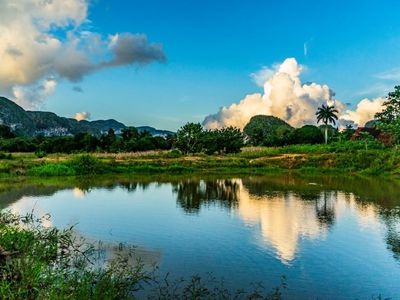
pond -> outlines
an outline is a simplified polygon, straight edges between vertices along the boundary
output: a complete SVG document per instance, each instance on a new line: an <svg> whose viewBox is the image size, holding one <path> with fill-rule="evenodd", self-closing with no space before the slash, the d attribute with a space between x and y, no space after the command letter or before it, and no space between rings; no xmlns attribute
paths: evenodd
<svg viewBox="0 0 400 300"><path fill-rule="evenodd" d="M236 289L260 282L267 288L278 286L285 275L287 288L283 293L287 298L306 299L344 299L369 298L380 295L400 300L400 182L385 180L336 177L301 177L285 175L247 177L234 176L230 177L199 176L191 177L157 177L73 178L41 180L33 179L0 182L0 207L20 213L33 211L37 214L51 213L51 226L64 227L75 224L78 233L88 239L117 244L121 243L136 245L146 262L155 262L165 275L168 271L174 278L210 274L217 278L223 278L228 288Z"/></svg>

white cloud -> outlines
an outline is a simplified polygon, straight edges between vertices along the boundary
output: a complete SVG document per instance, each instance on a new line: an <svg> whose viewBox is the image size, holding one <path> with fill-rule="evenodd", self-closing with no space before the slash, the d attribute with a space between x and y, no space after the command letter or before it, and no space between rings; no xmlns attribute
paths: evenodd
<svg viewBox="0 0 400 300"><path fill-rule="evenodd" d="M339 112L342 125L351 122L361 125L370 119L373 119L374 114L381 109L381 100L363 100L358 106L356 111L346 110L346 106L342 102L334 98L335 94L328 86L315 83L308 83L304 84L301 82L300 75L305 68L297 63L296 59L292 58L288 58L282 64L275 65L270 68L264 68L259 72L252 74L256 81L261 83L264 79L264 94L257 93L248 95L238 103L235 103L227 107L223 107L215 114L207 116L202 124L207 128L219 128L229 126L233 126L243 129L252 116L262 114L275 116L284 120L294 127L299 127L306 124L316 124L315 111L323 104L334 105Z"/></svg>
<svg viewBox="0 0 400 300"><path fill-rule="evenodd" d="M382 105L385 99L380 97L372 100L366 98L362 100L358 103L355 111L347 110L340 116L340 120L349 120L360 126L364 126L367 121L373 120L376 113L382 111L383 107Z"/></svg>
<svg viewBox="0 0 400 300"><path fill-rule="evenodd" d="M90 113L88 112L77 112L74 117L77 121L87 120L90 119Z"/></svg>
<svg viewBox="0 0 400 300"><path fill-rule="evenodd" d="M39 108L43 103L47 97L51 96L55 91L57 84L56 80L52 79L46 79L37 84L31 85L26 86L18 85L13 86L12 90L15 102L19 105L23 107L28 110L34 110Z"/></svg>
<svg viewBox="0 0 400 300"><path fill-rule="evenodd" d="M288 58L282 64L272 67L275 71L273 75L264 83L264 93L248 95L237 104L233 104L228 107L224 107L216 114L207 116L204 122L205 127L210 128L217 128L227 126L235 126L242 129L252 116L259 114L274 115L286 121L293 126L301 126L305 124L315 123L315 112L317 108L324 103L335 103L340 108L345 107L333 99L334 93L325 85L321 85L314 83L306 84L302 84L299 76L304 68L293 58Z"/></svg>
<svg viewBox="0 0 400 300"><path fill-rule="evenodd" d="M251 73L250 76L253 80L258 86L263 87L266 81L267 81L277 72L277 68L280 67L276 65L272 67L272 68L264 66L262 69L254 73Z"/></svg>
<svg viewBox="0 0 400 300"><path fill-rule="evenodd" d="M0 0L0 60L1 64L0 73L0 92L9 95L21 94L21 89L28 95L28 88L37 89L46 78L63 78L73 81L79 81L87 74L101 69L136 63L141 64L157 61L164 61L165 57L161 45L148 43L145 35L126 33L118 34L108 37L104 37L97 33L85 30L86 24L90 22L88 18L88 0L26 0L10 1Z"/></svg>

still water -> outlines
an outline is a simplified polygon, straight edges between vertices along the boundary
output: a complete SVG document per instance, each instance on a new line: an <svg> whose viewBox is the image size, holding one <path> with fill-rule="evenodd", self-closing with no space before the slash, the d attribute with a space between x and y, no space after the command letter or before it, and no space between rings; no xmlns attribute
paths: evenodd
<svg viewBox="0 0 400 300"><path fill-rule="evenodd" d="M122 243L136 245L147 261L158 263L161 272L169 272L176 277L210 273L217 278L223 278L228 287L234 289L248 287L250 283L262 282L267 289L280 284L281 277L285 275L287 288L283 295L290 299L342 299L369 298L380 295L400 300L400 183L386 180L324 177L314 178L303 178L278 175L270 177L219 177L167 178L157 177L135 178L99 178L22 181L18 182L0 182L0 207L24 214L33 210L38 214L51 213L51 226L65 227L74 223L79 234L89 239L118 244Z"/></svg>

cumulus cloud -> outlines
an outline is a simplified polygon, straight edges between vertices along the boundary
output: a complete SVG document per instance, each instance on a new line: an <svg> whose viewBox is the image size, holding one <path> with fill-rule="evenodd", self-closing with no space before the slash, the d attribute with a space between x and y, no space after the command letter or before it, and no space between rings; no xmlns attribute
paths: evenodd
<svg viewBox="0 0 400 300"><path fill-rule="evenodd" d="M294 58L288 58L282 63L269 68L264 68L259 72L252 74L256 82L260 82L264 80L263 85L264 89L263 93L257 93L248 95L238 103L235 103L227 107L223 107L215 114L207 116L203 122L204 127L212 129L230 126L234 126L243 129L252 116L262 114L275 116L284 120L294 127L298 127L308 124L316 124L315 111L323 104L334 105L339 112L340 120L339 124L355 123L362 126L368 118L372 119L374 114L380 109L381 102L377 100L371 101L363 101L356 111L346 110L346 106L342 102L335 98L335 94L328 86L315 83L302 83L300 77L301 74L304 69Z"/></svg>
<svg viewBox="0 0 400 300"><path fill-rule="evenodd" d="M380 97L372 100L366 98L362 100L358 103L356 108L354 111L350 110L346 110L340 117L341 121L342 122L346 120L351 121L358 125L363 126L367 122L374 119L375 114L382 111L383 107L382 105L385 99Z"/></svg>
<svg viewBox="0 0 400 300"><path fill-rule="evenodd" d="M77 121L87 120L90 119L90 113L88 112L77 112L74 117Z"/></svg>
<svg viewBox="0 0 400 300"><path fill-rule="evenodd" d="M251 94L247 96L237 104L233 104L228 107L222 107L218 113L207 116L204 122L205 127L210 128L216 128L228 126L234 126L243 128L252 116L259 114L274 115L284 120L293 126L301 126L305 124L315 123L315 112L318 107L326 103L335 103L334 94L327 85L321 85L314 83L301 84L300 75L303 69L294 58L288 58L280 65L273 67L275 73L268 79L264 83L264 93ZM343 105L340 103L336 103L341 109Z"/></svg>
<svg viewBox="0 0 400 300"><path fill-rule="evenodd" d="M258 86L263 87L266 81L268 81L277 71L279 67L279 65L275 65L272 67L267 67L265 66L263 67L258 71L250 74L250 76L253 80Z"/></svg>
<svg viewBox="0 0 400 300"><path fill-rule="evenodd" d="M19 85L15 85L12 89L14 100L17 104L23 107L28 110L38 109L46 99L54 93L57 85L57 82L53 79L46 79L37 84L25 86Z"/></svg>
<svg viewBox="0 0 400 300"><path fill-rule="evenodd" d="M88 12L88 0L54 0L50 1L36 0L0 1L0 59L1 63L0 74L0 92L17 98L16 93L20 94L21 88L27 95L29 87L36 91L47 78L54 78L54 80L66 79L72 81L78 81L88 74L102 69L133 64L145 64L155 61L165 61L165 56L161 45L148 42L146 36L142 34L121 33L108 36L104 36L92 31L85 30Z"/></svg>

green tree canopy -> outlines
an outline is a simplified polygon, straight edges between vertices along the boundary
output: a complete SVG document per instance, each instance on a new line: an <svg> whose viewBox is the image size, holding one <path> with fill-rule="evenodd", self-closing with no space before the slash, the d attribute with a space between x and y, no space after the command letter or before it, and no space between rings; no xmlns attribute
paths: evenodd
<svg viewBox="0 0 400 300"><path fill-rule="evenodd" d="M382 112L376 114L375 116L379 121L387 124L398 121L400 120L400 86L395 86L394 91L389 93L386 100L383 104L384 108Z"/></svg>
<svg viewBox="0 0 400 300"><path fill-rule="evenodd" d="M202 125L199 123L187 123L177 131L177 138L175 146L184 154L201 152L203 148L203 139L204 131Z"/></svg>
<svg viewBox="0 0 400 300"><path fill-rule="evenodd" d="M395 144L397 149L400 139L400 86L395 86L394 91L389 93L386 100L383 104L384 108L382 112L376 114L375 117L378 121L378 128L384 132L390 135L394 144Z"/></svg>
<svg viewBox="0 0 400 300"><path fill-rule="evenodd" d="M304 126L300 128L296 128L293 133L292 140L293 143L298 144L318 144L323 142L324 141L324 137L321 131L318 127L311 125L304 125Z"/></svg>
<svg viewBox="0 0 400 300"><path fill-rule="evenodd" d="M286 134L294 129L288 124L284 121L278 118L273 116L262 115L258 115L252 117L249 122L244 128L243 132L249 143L255 146L260 145L273 146L277 145L281 145L285 143Z"/></svg>

